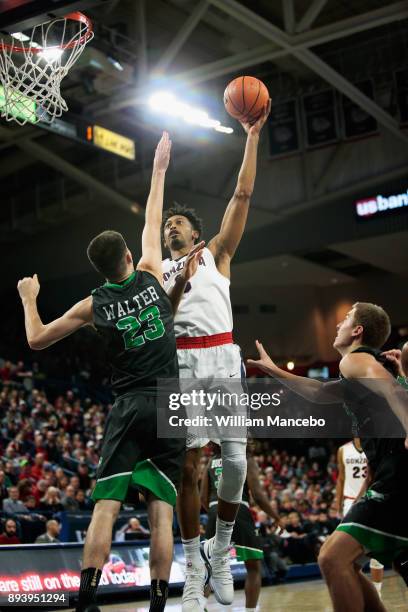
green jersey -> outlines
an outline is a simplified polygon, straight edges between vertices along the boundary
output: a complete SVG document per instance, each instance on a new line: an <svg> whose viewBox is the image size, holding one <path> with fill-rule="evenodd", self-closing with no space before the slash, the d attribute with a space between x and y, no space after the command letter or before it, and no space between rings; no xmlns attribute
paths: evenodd
<svg viewBox="0 0 408 612"><path fill-rule="evenodd" d="M155 387L159 378L178 378L178 368L176 344L173 326L173 316L171 303L165 291L155 276L145 271L135 270L126 280L119 284L107 282L92 292L94 321L95 326L105 342L109 361L112 369L112 386L115 393L122 394L137 388L146 388Z"/></svg>
<svg viewBox="0 0 408 612"><path fill-rule="evenodd" d="M210 460L208 471L208 475L209 483L208 481L209 493L209 505L210 507L218 503L218 488L223 469L222 463L222 459L220 454L215 454ZM249 507L249 491L247 483L247 480L245 480L242 496L242 500L241 503Z"/></svg>

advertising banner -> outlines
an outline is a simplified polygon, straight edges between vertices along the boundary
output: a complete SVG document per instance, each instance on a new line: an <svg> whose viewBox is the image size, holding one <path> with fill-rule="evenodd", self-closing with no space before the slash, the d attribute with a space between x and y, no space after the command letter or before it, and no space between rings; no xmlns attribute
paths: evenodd
<svg viewBox="0 0 408 612"><path fill-rule="evenodd" d="M47 603L52 607L65 606L69 604L69 598L79 590L83 546L78 544L17 545L0 547L0 609L5 605L10 605L12 599L23 595L32 608L36 603L43 606ZM108 562L104 566L98 592L104 594L127 592L134 590L148 590L150 586L149 555L149 541L143 542L113 543ZM184 553L181 543L175 543L174 554L169 584L173 586L183 586L185 577L184 571L185 563ZM241 580L245 575L245 564L237 560L235 551L233 547L230 552L232 573L235 580ZM22 606L24 601L20 599Z"/></svg>

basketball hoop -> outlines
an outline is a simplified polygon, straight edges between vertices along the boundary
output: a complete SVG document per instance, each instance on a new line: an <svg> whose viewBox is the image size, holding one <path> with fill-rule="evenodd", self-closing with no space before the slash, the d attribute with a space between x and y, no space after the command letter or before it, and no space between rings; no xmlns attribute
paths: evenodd
<svg viewBox="0 0 408 612"><path fill-rule="evenodd" d="M92 24L89 18L79 12L73 12L63 17L59 17L35 26L30 34L17 36L13 35L7 36L6 40L0 39L0 114L8 121L15 121L21 125L43 121L50 123L68 109L67 105L60 92L61 82L83 51L86 45L94 36Z"/></svg>

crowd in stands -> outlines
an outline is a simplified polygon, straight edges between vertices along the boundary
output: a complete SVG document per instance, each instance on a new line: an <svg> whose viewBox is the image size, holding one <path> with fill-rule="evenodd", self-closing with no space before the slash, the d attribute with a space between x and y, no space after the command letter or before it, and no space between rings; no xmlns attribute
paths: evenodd
<svg viewBox="0 0 408 612"><path fill-rule="evenodd" d="M27 369L22 361L15 364L0 361L0 508L3 517L0 544L39 541L58 541L60 512L73 513L92 510L93 504L90 497L95 481L95 474L99 459L105 422L110 409L110 404L83 397L71 388L61 393L45 391L40 370ZM328 447L327 443L303 444L293 440L285 446L283 441L263 441L257 443L255 455L260 471L260 482L274 509L280 515L284 537L276 535L272 520L253 504L251 511L264 543L266 559L276 568L277 559L285 558L290 561L304 563L315 559L317 550L322 541L336 526L339 520L333 507L334 493L337 476L335 448ZM136 518L128 525L126 533L146 531Z"/></svg>

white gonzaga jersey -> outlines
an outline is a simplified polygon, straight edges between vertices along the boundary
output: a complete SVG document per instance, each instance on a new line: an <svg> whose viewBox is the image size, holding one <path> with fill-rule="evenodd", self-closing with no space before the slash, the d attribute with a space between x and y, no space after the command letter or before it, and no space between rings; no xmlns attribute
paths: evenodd
<svg viewBox="0 0 408 612"><path fill-rule="evenodd" d="M342 446L342 453L345 472L345 476L343 496L354 499L356 498L367 475L367 458L364 452L357 449L352 441Z"/></svg>
<svg viewBox="0 0 408 612"><path fill-rule="evenodd" d="M188 282L175 317L175 337L187 336L192 337L208 336L232 331L233 323L229 289L230 281L218 271L212 254L209 249L204 248L195 274ZM164 286L167 293L171 289L176 278L183 269L186 256L176 260L166 259L162 263Z"/></svg>

